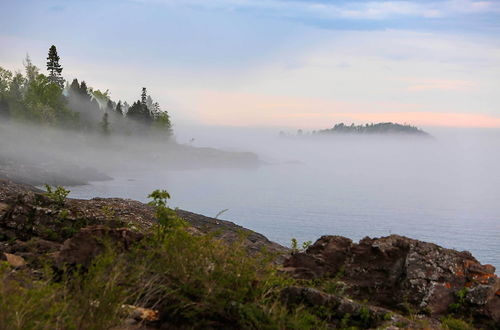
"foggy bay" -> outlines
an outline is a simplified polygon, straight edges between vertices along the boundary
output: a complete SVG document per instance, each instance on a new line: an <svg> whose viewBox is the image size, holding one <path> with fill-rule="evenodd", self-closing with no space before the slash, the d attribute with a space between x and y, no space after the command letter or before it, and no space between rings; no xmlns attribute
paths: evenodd
<svg viewBox="0 0 500 330"><path fill-rule="evenodd" d="M308 136L284 138L277 137L274 129L198 128L178 129L177 139L181 142L193 139L196 146L208 146L256 152L264 162L262 166L252 169L216 169L147 171L130 169L108 173L115 179L71 188L70 197L79 198L106 197L123 197L146 201L146 197L153 189L167 189L172 197L169 205L213 217L221 210L230 209L219 217L228 220L266 235L269 239L288 246L292 237L297 238L299 242L314 240L323 235L339 235L346 236L356 241L366 236L377 237L392 234L399 234L460 250L468 250L482 262L500 267L500 178L498 174L500 134L492 130L428 130L437 138L433 140L411 139L397 136L377 137L337 136L322 139Z"/></svg>

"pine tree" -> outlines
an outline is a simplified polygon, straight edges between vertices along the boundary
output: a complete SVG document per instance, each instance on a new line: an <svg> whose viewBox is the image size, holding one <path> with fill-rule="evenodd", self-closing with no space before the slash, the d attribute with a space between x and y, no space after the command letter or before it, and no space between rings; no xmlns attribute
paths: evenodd
<svg viewBox="0 0 500 330"><path fill-rule="evenodd" d="M80 85L77 79L75 77L69 87L69 88L68 92L71 97L79 96L80 94Z"/></svg>
<svg viewBox="0 0 500 330"><path fill-rule="evenodd" d="M127 117L140 121L141 121L146 124L150 124L152 122L152 118L151 113L147 106L147 95L146 88L142 88L141 99L137 101L128 109L127 113Z"/></svg>
<svg viewBox="0 0 500 330"><path fill-rule="evenodd" d="M83 97L89 98L88 89L87 85L86 85L85 81L82 81L80 85L80 95Z"/></svg>
<svg viewBox="0 0 500 330"><path fill-rule="evenodd" d="M49 72L49 76L48 78L50 82L55 84L61 88L61 90L64 86L64 80L62 76L61 77L61 73L63 69L59 63L59 61L60 57L58 56L56 46L52 45L49 50L48 56L47 59L47 69Z"/></svg>
<svg viewBox="0 0 500 330"><path fill-rule="evenodd" d="M118 102L116 106L115 110L119 115L123 116L123 111L121 101L118 101Z"/></svg>
<svg viewBox="0 0 500 330"><path fill-rule="evenodd" d="M141 104L145 107L147 107L147 92L145 87L142 88L141 100Z"/></svg>

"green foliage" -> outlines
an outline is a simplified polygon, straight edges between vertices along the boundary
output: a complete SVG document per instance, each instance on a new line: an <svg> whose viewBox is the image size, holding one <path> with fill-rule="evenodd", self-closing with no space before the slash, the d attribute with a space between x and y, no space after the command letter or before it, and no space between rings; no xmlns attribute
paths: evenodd
<svg viewBox="0 0 500 330"><path fill-rule="evenodd" d="M291 245L292 253L297 253L305 251L312 243L312 241L307 241L303 242L301 247L299 249L299 245L298 242L296 238L292 238L291 241Z"/></svg>
<svg viewBox="0 0 500 330"><path fill-rule="evenodd" d="M369 327L371 320L371 318L369 310L366 306L363 306L360 311L359 314L362 323L365 327Z"/></svg>
<svg viewBox="0 0 500 330"><path fill-rule="evenodd" d="M147 204L155 208L155 215L159 225L157 233L163 235L168 231L175 228L185 226L185 222L177 216L176 212L167 206L167 201L170 197L169 193L165 190L155 190L147 197L154 199Z"/></svg>
<svg viewBox="0 0 500 330"><path fill-rule="evenodd" d="M47 61L47 69L49 72L48 80L53 84L57 86L61 89L64 87L64 80L61 75L63 68L59 63L60 57L58 56L56 46L52 45L49 50Z"/></svg>
<svg viewBox="0 0 500 330"><path fill-rule="evenodd" d="M45 187L47 191L45 194L48 197L60 207L64 206L66 198L70 191L65 189L61 186L57 186L54 190L50 185L46 184Z"/></svg>
<svg viewBox="0 0 500 330"><path fill-rule="evenodd" d="M340 327L343 328L348 328L349 325L351 321L351 315L350 313L346 313L342 318L340 323Z"/></svg>
<svg viewBox="0 0 500 330"><path fill-rule="evenodd" d="M466 301L465 302L465 297L467 293L467 288L463 288L455 292L455 295L456 301L448 306L448 310L452 313L459 313L463 311L465 307Z"/></svg>
<svg viewBox="0 0 500 330"><path fill-rule="evenodd" d="M8 265L0 269L0 324L9 324L15 329L106 329L120 324L125 316L121 306L127 304L162 310L162 323L188 328L215 328L219 327L281 329L325 329L326 325L313 310L300 306L291 309L280 302L280 293L283 288L292 284L294 280L279 274L267 255L249 256L240 241L230 244L215 239L210 235L193 236L182 227L176 227L165 233L161 241L154 235L147 237L124 253L113 250L110 245L93 263L88 270L66 272L58 282L48 267L44 270L40 280L34 280L27 277L15 279L14 285L10 281L10 271Z"/></svg>
<svg viewBox="0 0 500 330"><path fill-rule="evenodd" d="M287 328L291 327L312 328L321 328L322 322L307 310L299 308L290 312L279 300L279 292L288 282L276 270L266 255L251 257L244 248L242 242L227 244L215 239L211 235L193 236L180 227L167 231L163 240L152 239L141 242L142 246L128 259L127 264L134 265L134 280L138 281L135 286L142 289L136 298L140 305L159 306L166 318L164 321L174 325L199 328L229 326L239 328Z"/></svg>
<svg viewBox="0 0 500 330"><path fill-rule="evenodd" d="M168 113L161 110L159 104L152 99L147 93L146 88L142 89L140 100L136 101L130 108L126 102L119 101L116 103L111 100L109 90L103 91L89 87L83 80L80 84L76 78L65 88L61 73L63 69L59 62L60 58L55 47L51 45L47 59L48 75L41 74L39 69L33 65L28 55L24 61L25 75L18 73L14 74L0 67L0 117L20 121L93 132L101 132L105 135L109 135L112 131L108 128L113 125L113 132L130 133L145 135L167 139L172 135L172 124ZM107 112L109 116L102 117L102 110ZM135 121L124 120L124 116Z"/></svg>
<svg viewBox="0 0 500 330"><path fill-rule="evenodd" d="M125 267L112 251L108 251L96 260L84 275L77 273L69 273L60 281L54 281L55 276L48 266L42 269L38 279L33 280L28 272L11 272L8 265L0 264L0 325L8 325L10 329L107 329L120 323L122 305L127 299L127 290L116 281L123 279L122 275Z"/></svg>
<svg viewBox="0 0 500 330"><path fill-rule="evenodd" d="M172 130L170 118L167 112L159 112L155 117L154 122L153 120L152 127L156 130L155 132L163 134L168 136L172 135Z"/></svg>
<svg viewBox="0 0 500 330"><path fill-rule="evenodd" d="M465 321L460 319L454 318L450 316L448 316L441 319L441 325L443 329L454 330L470 330L474 329L474 327Z"/></svg>

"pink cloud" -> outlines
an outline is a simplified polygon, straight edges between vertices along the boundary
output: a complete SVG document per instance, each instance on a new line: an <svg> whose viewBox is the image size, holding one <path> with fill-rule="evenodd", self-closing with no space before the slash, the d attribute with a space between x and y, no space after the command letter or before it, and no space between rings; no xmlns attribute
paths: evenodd
<svg viewBox="0 0 500 330"><path fill-rule="evenodd" d="M310 99L236 92L205 91L188 97L194 102L189 106L196 109L198 118L205 124L218 125L247 126L285 126L305 128L322 128L329 127L338 122L353 122L358 124L370 122L384 122L388 121L423 126L483 127L500 127L500 117L483 114L469 113L425 111L424 107L413 103L391 102L345 102L317 99Z"/></svg>

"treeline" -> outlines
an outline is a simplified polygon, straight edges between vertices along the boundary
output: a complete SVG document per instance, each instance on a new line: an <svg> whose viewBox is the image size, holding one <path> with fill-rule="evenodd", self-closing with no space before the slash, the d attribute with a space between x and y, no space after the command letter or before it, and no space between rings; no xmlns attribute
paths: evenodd
<svg viewBox="0 0 500 330"><path fill-rule="evenodd" d="M405 124L404 125L390 122L385 122L383 123L373 123L362 125L353 125L355 124L348 125L341 123L335 124L332 128L320 130L314 130L311 132L305 132L301 129L297 129L296 136L311 135L319 135L342 134L402 134L426 136L430 136L428 133L422 130L417 127ZM282 137L293 136L280 130L279 135Z"/></svg>
<svg viewBox="0 0 500 330"><path fill-rule="evenodd" d="M353 134L406 134L425 135L429 135L427 133L417 127L405 124L404 125L396 123L388 122L374 124L374 123L362 125L353 125L355 124L348 125L341 123L334 125L334 127L327 129L316 131L316 134L348 133Z"/></svg>
<svg viewBox="0 0 500 330"><path fill-rule="evenodd" d="M116 102L111 99L109 91L103 92L97 89L87 86L86 82L75 79L70 83L66 82L61 74L63 69L55 46L51 46L47 58L47 75L41 73L39 68L34 66L28 55L24 62L24 74L20 72L12 72L0 67L0 121L12 120L35 123L45 125L99 133L106 135L118 133L127 134L159 135L168 137L172 135L172 126L168 112L161 109L159 103L154 101L144 87L139 99L130 105L125 101L120 100Z"/></svg>

